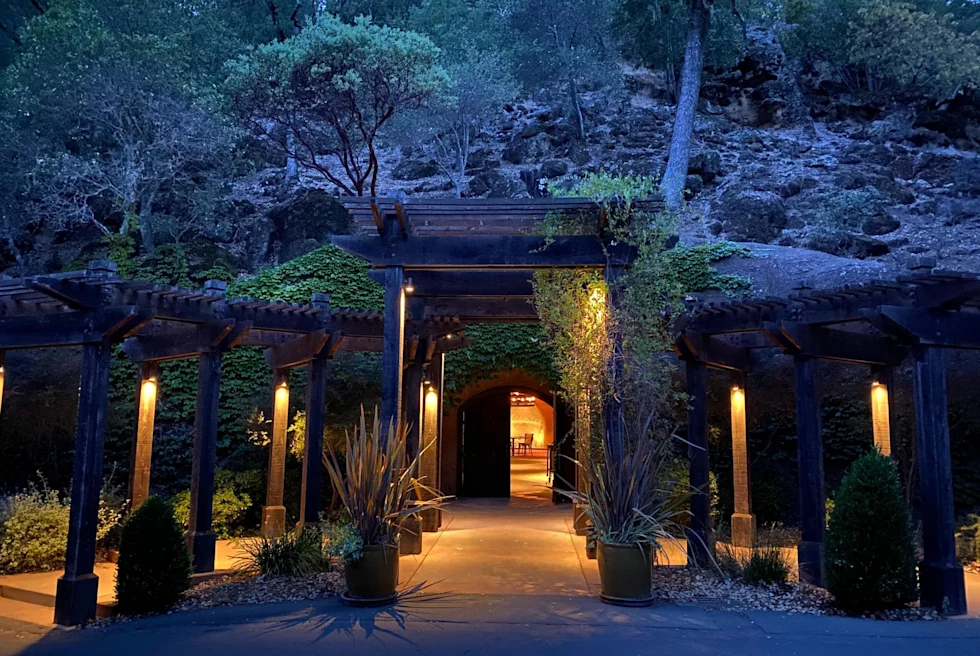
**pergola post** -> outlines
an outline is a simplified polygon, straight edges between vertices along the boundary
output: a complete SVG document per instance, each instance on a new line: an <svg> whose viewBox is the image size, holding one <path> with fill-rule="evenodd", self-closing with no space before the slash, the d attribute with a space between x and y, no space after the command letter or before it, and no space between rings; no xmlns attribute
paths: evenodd
<svg viewBox="0 0 980 656"><path fill-rule="evenodd" d="M212 517L218 424L222 352L216 348L200 353L197 397L189 522L187 541L192 554L194 573L214 571L216 537L212 530Z"/></svg>
<svg viewBox="0 0 980 656"><path fill-rule="evenodd" d="M404 278L404 269L398 265L385 268L384 289L384 312L383 335L381 416L382 436L386 438L389 426L393 424L398 431L398 422L401 416L401 397L403 373L405 297L403 288Z"/></svg>
<svg viewBox="0 0 980 656"><path fill-rule="evenodd" d="M622 400L618 394L610 393L618 385L622 385L623 368L623 340L621 330L615 326L613 335L610 361L607 367L607 393L604 403L604 438L608 444L610 456L616 463L622 460L625 447L625 420L623 414ZM621 304L620 278L623 273L623 267L607 264L604 271L604 278L609 294L607 312L611 314L617 311Z"/></svg>
<svg viewBox="0 0 980 656"><path fill-rule="evenodd" d="M915 348L914 383L918 465L920 485L923 550L924 556L919 566L920 590L920 604L946 610L950 615L961 615L967 612L963 571L956 558L954 513L944 356L940 346L922 345Z"/></svg>
<svg viewBox="0 0 980 656"><path fill-rule="evenodd" d="M734 513L731 518L731 537L733 546L751 548L755 545L756 519L752 512L751 497L751 477L747 435L745 378L744 374L735 374L730 392L734 499Z"/></svg>
<svg viewBox="0 0 980 656"><path fill-rule="evenodd" d="M424 348L420 346L414 360L407 366L404 378L404 424L406 428L406 464L412 461L418 456L420 449L422 398L422 386L423 370L425 366L424 356Z"/></svg>
<svg viewBox="0 0 980 656"><path fill-rule="evenodd" d="M822 434L820 403L817 376L817 359L797 354L794 358L795 367L796 409L800 511L802 539L798 547L799 575L802 582L820 586L824 585L824 538L826 518Z"/></svg>
<svg viewBox="0 0 980 656"><path fill-rule="evenodd" d="M95 618L98 594L98 578L94 570L99 501L102 483L104 439L107 413L111 349L109 338L103 337L100 341L83 344L82 367L76 433L67 547L64 575L57 580L54 620L59 625L77 625Z"/></svg>
<svg viewBox="0 0 980 656"><path fill-rule="evenodd" d="M441 436L440 431L442 407L442 379L444 354L438 353L429 365L427 374L428 384L423 392L422 431L420 460L419 465L419 477L423 484L438 489L438 455L441 445ZM423 532L436 532L440 524L440 511L436 509L427 509L421 513L421 528Z"/></svg>
<svg viewBox="0 0 980 656"><path fill-rule="evenodd" d="M2 407L4 387L5 378L6 358L6 351L0 349L0 411L2 411Z"/></svg>
<svg viewBox="0 0 980 656"><path fill-rule="evenodd" d="M894 389L894 382L893 366L876 368L873 372L873 379L871 387L871 401L872 421L874 445L884 455L892 456L892 427L896 424L893 420L894 406L890 399Z"/></svg>
<svg viewBox="0 0 980 656"><path fill-rule="evenodd" d="M131 462L129 478L129 494L130 512L140 506L149 494L149 488L158 383L159 365L156 361L140 362L137 386L138 401L136 426L131 449Z"/></svg>
<svg viewBox="0 0 980 656"><path fill-rule="evenodd" d="M261 524L261 534L266 537L279 537L285 532L284 482L287 433L289 417L289 389L288 384L289 368L281 368L274 371L274 377L272 431L270 437L266 503L263 508Z"/></svg>
<svg viewBox="0 0 980 656"><path fill-rule="evenodd" d="M328 359L325 353L309 362L306 404L306 426L302 475L302 483L299 520L297 528L301 529L306 525L317 525L319 518L322 489L322 479L323 467L322 463L323 437L325 422L325 397Z"/></svg>
<svg viewBox="0 0 980 656"><path fill-rule="evenodd" d="M707 368L704 363L693 360L686 360L686 370L688 402L689 481L692 492L690 507L692 515L688 538L688 560L694 563L710 563L709 546L710 507L709 482L708 422L707 413Z"/></svg>

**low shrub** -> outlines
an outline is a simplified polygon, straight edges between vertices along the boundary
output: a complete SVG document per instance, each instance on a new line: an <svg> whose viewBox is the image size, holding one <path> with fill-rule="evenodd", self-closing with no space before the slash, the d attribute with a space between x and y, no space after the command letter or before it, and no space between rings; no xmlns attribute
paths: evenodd
<svg viewBox="0 0 980 656"><path fill-rule="evenodd" d="M67 542L69 519L69 502L61 499L57 491L48 489L43 483L39 487L32 484L27 490L10 496L0 501L0 571L4 574L55 570L63 568Z"/></svg>
<svg viewBox="0 0 980 656"><path fill-rule="evenodd" d="M132 614L162 611L174 605L190 585L191 561L181 528L175 519L172 506L158 497L148 497L129 518L123 526L117 572L116 591L119 612Z"/></svg>
<svg viewBox="0 0 980 656"><path fill-rule="evenodd" d="M228 483L229 478L223 481L216 476L218 483L214 494L212 510L212 530L219 539L226 539L242 535L245 529L241 521L252 506L252 499L247 493L236 491L235 487ZM184 490L176 495L173 500L173 506L176 519L186 530L189 525L190 499L190 490Z"/></svg>
<svg viewBox="0 0 980 656"><path fill-rule="evenodd" d="M751 585L770 585L776 583L785 583L789 574L789 567L780 548L773 546L764 546L754 550L743 566L742 577L745 582Z"/></svg>
<svg viewBox="0 0 980 656"><path fill-rule="evenodd" d="M31 484L26 490L0 499L0 574L11 574L29 572L57 570L63 567L67 544L71 500L50 489L42 479L39 485ZM97 540L97 556L104 557L108 549L114 548L120 522L123 515L122 502L114 493L114 488L103 488L98 513Z"/></svg>
<svg viewBox="0 0 980 656"><path fill-rule="evenodd" d="M837 605L847 612L869 611L902 606L914 601L917 597L916 556L908 509L903 496L896 466L890 458L874 451L857 459L845 476L837 493L834 508L830 517L826 545L827 589L834 595Z"/></svg>
<svg viewBox="0 0 980 656"><path fill-rule="evenodd" d="M240 545L247 555L242 558L245 570L258 572L263 575L280 576L302 575L316 572L331 571L331 561L323 550L323 539L318 527L308 527L299 532L293 531L278 537L267 537L245 540Z"/></svg>
<svg viewBox="0 0 980 656"><path fill-rule="evenodd" d="M962 564L972 563L980 560L980 515L974 514L970 514L960 523L955 536L956 540L956 550L958 561Z"/></svg>

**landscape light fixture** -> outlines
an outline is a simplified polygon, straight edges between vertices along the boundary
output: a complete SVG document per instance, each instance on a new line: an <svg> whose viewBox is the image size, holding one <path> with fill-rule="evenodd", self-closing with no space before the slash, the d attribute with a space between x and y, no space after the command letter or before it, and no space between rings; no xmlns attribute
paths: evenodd
<svg viewBox="0 0 980 656"><path fill-rule="evenodd" d="M405 292L410 294L414 292L415 290L412 279L413 278L409 277L404 287Z"/></svg>

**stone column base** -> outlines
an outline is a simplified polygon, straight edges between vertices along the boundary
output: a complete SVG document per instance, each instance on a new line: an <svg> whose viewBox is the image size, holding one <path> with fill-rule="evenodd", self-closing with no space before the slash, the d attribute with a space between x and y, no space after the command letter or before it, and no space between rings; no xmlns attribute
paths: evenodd
<svg viewBox="0 0 980 656"><path fill-rule="evenodd" d="M204 532L186 533L186 540L192 555L193 572L196 573L214 572L216 536L212 531Z"/></svg>
<svg viewBox="0 0 980 656"><path fill-rule="evenodd" d="M923 562L919 566L920 594L920 602L922 606L929 606L953 616L966 614L967 610L965 591L964 574L962 568L958 564L950 565L939 565L927 564Z"/></svg>
<svg viewBox="0 0 980 656"><path fill-rule="evenodd" d="M286 517L286 510L284 506L280 505L276 506L263 506L261 524L261 535L270 538L280 537L285 533Z"/></svg>
<svg viewBox="0 0 980 656"><path fill-rule="evenodd" d="M65 626L76 626L96 618L98 591L98 576L92 573L72 578L60 577L57 581L54 617L54 623Z"/></svg>
<svg viewBox="0 0 980 656"><path fill-rule="evenodd" d="M797 549L798 553L799 577L801 582L820 587L825 587L824 564L824 542L817 542L801 541L798 545Z"/></svg>
<svg viewBox="0 0 980 656"><path fill-rule="evenodd" d="M587 534L590 522L582 507L577 503L573 503L573 525L576 535L583 536Z"/></svg>
<svg viewBox="0 0 980 656"><path fill-rule="evenodd" d="M399 535L399 555L414 555L421 554L422 550L422 535L420 522L418 516L410 515L401 520Z"/></svg>
<svg viewBox="0 0 980 656"><path fill-rule="evenodd" d="M420 513L421 528L422 532L437 532L441 522L441 509L437 508L427 508Z"/></svg>
<svg viewBox="0 0 980 656"><path fill-rule="evenodd" d="M756 519L754 514L735 513L731 517L731 541L733 546L740 547L751 548L755 546L756 528Z"/></svg>

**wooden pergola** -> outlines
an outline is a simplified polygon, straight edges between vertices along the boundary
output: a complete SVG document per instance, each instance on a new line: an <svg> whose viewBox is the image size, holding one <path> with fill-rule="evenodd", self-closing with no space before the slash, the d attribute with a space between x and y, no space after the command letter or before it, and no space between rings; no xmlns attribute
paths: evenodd
<svg viewBox="0 0 980 656"><path fill-rule="evenodd" d="M3 380L2 357L6 350L66 346L82 347L82 363L65 574L58 580L54 622L71 626L95 618L98 586L94 565L112 346L119 343L124 353L139 365L138 418L133 440L129 492L132 507L139 505L148 494L159 363L192 357L199 360L188 542L195 572L213 572L215 555L212 515L222 355L236 346L262 346L274 380L274 410L267 493L262 520L263 533L276 536L286 528L283 494L288 416L288 370L307 366L306 433L299 523L319 521L322 480L321 456L328 361L339 351L382 351L386 330L381 312L331 307L328 295L314 294L308 305L225 296L226 283L211 280L200 291L120 279L112 262L94 260L85 271L0 281L0 387ZM455 317L418 314L398 326L399 349L422 364L466 344L464 323Z"/></svg>
<svg viewBox="0 0 980 656"><path fill-rule="evenodd" d="M708 368L729 372L732 382L731 403L735 513L732 517L732 539L735 546L753 546L755 521L751 506L749 461L745 417L746 378L760 349L775 349L794 359L799 479L802 540L798 547L800 580L824 585L823 549L826 518L821 420L816 364L820 358L870 367L874 441L883 453L890 454L895 405L889 403L894 368L912 355L916 426L916 449L920 483L924 557L919 567L921 604L942 608L954 615L966 613L964 578L955 556L955 532L944 356L945 348L980 349L980 278L972 274L933 270L934 262L918 262L910 275L891 281L881 281L829 290L812 290L805 283L787 298L763 298L740 302L700 305L680 320L675 350L685 363L689 398L688 438L694 446L690 451L690 484L701 491L692 501L693 531L705 541L710 513L706 383ZM701 540L690 540L692 550L701 549Z"/></svg>
<svg viewBox="0 0 980 656"><path fill-rule="evenodd" d="M588 198L488 199L342 198L361 234L334 237L332 243L370 263L369 276L384 286L384 338L381 411L384 422L404 420L412 432L419 423L419 382L423 376L423 364L404 357L400 328L406 316L434 314L453 316L463 323L514 323L539 321L533 302L532 279L536 269L598 267L612 279L635 258L632 247L612 241L607 228L607 206ZM587 234L544 237L542 222L557 215L594 221ZM663 210L662 199L652 198L632 202L631 211L656 212ZM444 359L430 369L429 380L437 380L440 403ZM555 480L575 481L574 467L567 465ZM614 420L622 414L612 407L606 414ZM423 470L435 471L438 465L422 462Z"/></svg>

